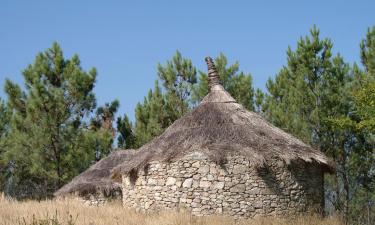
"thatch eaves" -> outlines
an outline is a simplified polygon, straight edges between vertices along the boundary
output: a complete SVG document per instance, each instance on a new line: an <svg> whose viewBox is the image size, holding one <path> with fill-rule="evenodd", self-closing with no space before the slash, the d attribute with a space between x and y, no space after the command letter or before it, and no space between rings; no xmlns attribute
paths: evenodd
<svg viewBox="0 0 375 225"><path fill-rule="evenodd" d="M90 167L85 171L77 176L70 182L62 187L53 194L57 197L65 196L71 194L75 194L84 195L90 193L102 192L110 194L113 190L122 190L119 184L113 181L110 177L111 170L115 167L119 165L124 161L134 154L135 150L116 150L106 157L102 159Z"/></svg>

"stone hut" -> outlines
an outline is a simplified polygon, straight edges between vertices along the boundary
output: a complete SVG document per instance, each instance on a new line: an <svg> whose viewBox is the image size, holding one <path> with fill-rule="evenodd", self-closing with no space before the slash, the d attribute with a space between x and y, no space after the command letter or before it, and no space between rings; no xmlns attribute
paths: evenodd
<svg viewBox="0 0 375 225"><path fill-rule="evenodd" d="M85 171L79 175L75 177L72 181L65 185L53 194L57 198L68 196L74 196L79 198L89 205L101 205L109 201L118 199L120 201L122 196L121 191L121 184L113 181L110 176L110 171L115 167L122 163L125 159L131 156L134 152L134 150L116 150L106 157L102 159L90 167Z"/></svg>
<svg viewBox="0 0 375 225"><path fill-rule="evenodd" d="M324 173L333 170L329 160L323 153L313 148L268 122L258 114L248 111L234 100L221 84L212 59L208 57L206 61L208 65L209 93L195 109L176 121L160 135L142 147L112 171L112 176L115 180L122 181L123 205L143 211L184 208L196 215L222 214L237 217L252 218L258 216L288 216L306 212L318 212L324 208L324 196L323 181Z"/></svg>

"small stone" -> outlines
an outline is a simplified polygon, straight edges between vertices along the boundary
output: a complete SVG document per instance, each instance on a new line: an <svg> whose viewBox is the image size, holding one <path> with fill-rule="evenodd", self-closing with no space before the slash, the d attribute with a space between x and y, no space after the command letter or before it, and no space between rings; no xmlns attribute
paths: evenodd
<svg viewBox="0 0 375 225"><path fill-rule="evenodd" d="M211 182L207 181L200 181L199 186L199 187L204 188L209 188L211 186Z"/></svg>
<svg viewBox="0 0 375 225"><path fill-rule="evenodd" d="M261 201L258 201L253 204L253 205L255 209L257 209L262 208L263 204Z"/></svg>
<svg viewBox="0 0 375 225"><path fill-rule="evenodd" d="M199 198L194 198L193 202L198 203L202 202L201 201L201 199Z"/></svg>
<svg viewBox="0 0 375 225"><path fill-rule="evenodd" d="M176 179L173 177L168 177L166 182L165 185L167 186L171 186L175 184L176 183Z"/></svg>
<svg viewBox="0 0 375 225"><path fill-rule="evenodd" d="M154 203L152 201L150 202L146 202L144 206L144 207L146 210L150 208L150 206Z"/></svg>
<svg viewBox="0 0 375 225"><path fill-rule="evenodd" d="M191 205L191 207L196 209L201 207L201 204L200 203L192 202Z"/></svg>
<svg viewBox="0 0 375 225"><path fill-rule="evenodd" d="M216 166L210 166L210 173L213 174L217 174L218 171L217 170Z"/></svg>
<svg viewBox="0 0 375 225"><path fill-rule="evenodd" d="M200 162L198 161L195 162L191 164L193 165L190 166L197 168L201 167L200 166Z"/></svg>
<svg viewBox="0 0 375 225"><path fill-rule="evenodd" d="M190 188L192 186L193 180L192 178L189 178L185 180L182 185L184 188Z"/></svg>
<svg viewBox="0 0 375 225"><path fill-rule="evenodd" d="M193 180L193 184L192 187L195 188L199 187L199 182L197 180Z"/></svg>
<svg viewBox="0 0 375 225"><path fill-rule="evenodd" d="M165 180L163 179L158 179L157 181L157 185L162 186L166 185L165 184Z"/></svg>
<svg viewBox="0 0 375 225"><path fill-rule="evenodd" d="M199 173L204 174L208 173L210 169L211 168L207 165L204 166L199 168L198 171Z"/></svg>
<svg viewBox="0 0 375 225"><path fill-rule="evenodd" d="M246 187L245 184L238 184L236 185L231 188L230 189L231 192L241 193L245 191Z"/></svg>
<svg viewBox="0 0 375 225"><path fill-rule="evenodd" d="M214 187L216 189L223 189L224 188L224 184L226 183L222 182L217 182Z"/></svg>
<svg viewBox="0 0 375 225"><path fill-rule="evenodd" d="M181 181L178 181L174 184L178 187L181 187L182 183Z"/></svg>
<svg viewBox="0 0 375 225"><path fill-rule="evenodd" d="M250 190L246 191L246 193L253 195L259 194L260 192L259 188L253 188Z"/></svg>
<svg viewBox="0 0 375 225"><path fill-rule="evenodd" d="M157 183L158 182L154 179L150 178L149 180L148 178L148 185L151 186L155 186Z"/></svg>
<svg viewBox="0 0 375 225"><path fill-rule="evenodd" d="M242 165L235 165L233 169L233 174L242 174L246 172L246 166Z"/></svg>
<svg viewBox="0 0 375 225"><path fill-rule="evenodd" d="M270 189L268 188L263 188L265 189L262 189L261 193L264 195L270 195L275 193Z"/></svg>
<svg viewBox="0 0 375 225"><path fill-rule="evenodd" d="M207 176L207 180L211 181L214 180L214 176L212 174L208 174Z"/></svg>

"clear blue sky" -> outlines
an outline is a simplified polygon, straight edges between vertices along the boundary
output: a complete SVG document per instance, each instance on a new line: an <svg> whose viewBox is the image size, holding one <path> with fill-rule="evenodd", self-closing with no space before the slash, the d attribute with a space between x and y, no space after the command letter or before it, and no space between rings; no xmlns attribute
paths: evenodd
<svg viewBox="0 0 375 225"><path fill-rule="evenodd" d="M0 7L0 96L5 97L3 89L5 77L22 83L21 71L32 62L37 53L50 47L55 40L61 44L66 57L70 57L74 52L79 54L84 70L94 66L98 69L98 78L95 90L99 105L117 98L121 101L120 113L127 113L133 119L135 104L142 100L157 78L156 67L158 62L163 63L172 56L177 49L186 57L191 58L198 69L205 70L204 57L208 55L215 57L222 51L231 62L239 60L241 69L252 74L255 86L263 89L268 78L274 76L286 62L286 50L288 46L294 47L299 37L308 34L310 28L315 24L320 28L322 36L331 38L334 44L334 51L339 53L350 63L359 62L359 44L369 27L375 25L375 1L265 1L157 1L75 1L71 0L57 1L34 1L1 0Z"/></svg>

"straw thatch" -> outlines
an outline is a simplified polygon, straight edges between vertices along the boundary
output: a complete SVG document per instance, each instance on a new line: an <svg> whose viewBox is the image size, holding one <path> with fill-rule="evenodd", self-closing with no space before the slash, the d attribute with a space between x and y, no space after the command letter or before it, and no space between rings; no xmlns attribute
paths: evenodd
<svg viewBox="0 0 375 225"><path fill-rule="evenodd" d="M206 59L209 69L210 92L196 108L186 115L177 120L160 135L142 147L131 157L127 159L113 170L113 178L118 179L124 174L137 171L152 161L169 162L180 158L189 153L197 151L203 153L212 160L218 163L225 163L227 157L231 155L241 155L247 157L255 166L264 166L272 159L283 159L286 163L297 162L315 163L320 165L327 171L331 170L332 166L328 158L321 152L313 148L287 133L271 124L259 115L253 112L248 111L242 106L236 102L217 80L218 75L211 59Z"/></svg>
<svg viewBox="0 0 375 225"><path fill-rule="evenodd" d="M109 194L113 191L117 190L121 191L121 188L119 184L114 182L110 177L110 171L115 167L122 163L126 159L133 155L135 151L133 150L118 150L113 152L108 156L102 159L93 165L85 171L79 175L75 177L72 181L65 185L53 194L56 196L64 196L70 194L75 194L84 195L90 193L97 193L98 191Z"/></svg>

